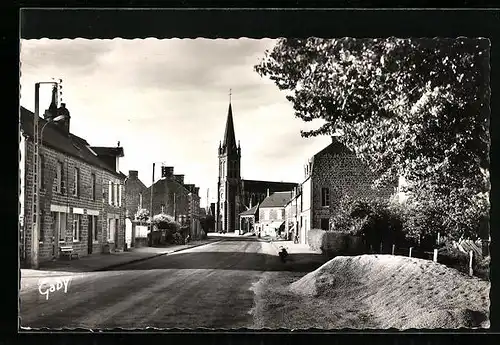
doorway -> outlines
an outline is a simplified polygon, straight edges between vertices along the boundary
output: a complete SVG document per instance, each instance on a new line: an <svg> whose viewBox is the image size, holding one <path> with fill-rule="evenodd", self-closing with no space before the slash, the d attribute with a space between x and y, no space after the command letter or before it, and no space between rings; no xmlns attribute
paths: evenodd
<svg viewBox="0 0 500 345"><path fill-rule="evenodd" d="M94 236L95 228L94 216L90 215L87 215L88 233L87 235L88 239L87 248L88 246L88 254L92 254L93 250L93 240Z"/></svg>
<svg viewBox="0 0 500 345"><path fill-rule="evenodd" d="M53 235L52 237L53 241L52 242L52 254L55 258L59 257L59 247L64 244L65 241L67 216L65 212L52 212Z"/></svg>

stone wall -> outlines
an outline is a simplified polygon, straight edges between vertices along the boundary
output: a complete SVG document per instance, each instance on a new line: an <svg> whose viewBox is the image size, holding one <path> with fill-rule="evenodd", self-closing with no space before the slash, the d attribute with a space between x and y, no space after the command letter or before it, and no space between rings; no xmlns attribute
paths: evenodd
<svg viewBox="0 0 500 345"><path fill-rule="evenodd" d="M89 164L79 159L57 151L45 145L38 151L42 157L42 183L40 197L41 222L39 252L39 262L51 260L54 254L58 255L58 244L55 240L56 235L53 226L52 211L57 207L67 209L67 225L66 230L61 236L65 245L72 245L75 252L83 256L88 254L88 219L89 213L96 214L98 218L96 228L98 235L98 240L92 242L93 253L101 252L103 245L107 240L108 225L107 221L110 215L119 219L119 230L111 249L117 248L123 248L125 238L124 205L124 194L122 189L121 198L117 205L109 205L108 191L109 181L119 185L123 185L123 178L101 168ZM32 211L33 173L33 153L34 147L31 141L27 139L25 157L25 183L23 192L24 196L26 259L30 261L31 241L31 232L33 221ZM64 193L57 190L56 185L56 177L57 161L63 164L63 179L65 183ZM77 213L81 213L82 219L79 241L73 241L73 219ZM79 168L80 181L78 194L73 196L74 168ZM96 189L93 197L91 179L93 173L96 177Z"/></svg>
<svg viewBox="0 0 500 345"><path fill-rule="evenodd" d="M139 179L137 171L130 170L128 178L125 183L125 207L129 217L133 219L135 215L139 208L141 200L141 194L147 189L143 182ZM143 208L147 201L143 198L142 200Z"/></svg>
<svg viewBox="0 0 500 345"><path fill-rule="evenodd" d="M337 211L342 197L347 196L355 199L364 198L390 198L396 191L397 184L378 189L373 189L372 186L375 176L366 164L352 153L333 153L328 150L323 150L314 157L312 176L312 195L313 211L311 228L321 229L321 219L330 219ZM327 207L322 205L322 188L328 188L330 196L330 203Z"/></svg>

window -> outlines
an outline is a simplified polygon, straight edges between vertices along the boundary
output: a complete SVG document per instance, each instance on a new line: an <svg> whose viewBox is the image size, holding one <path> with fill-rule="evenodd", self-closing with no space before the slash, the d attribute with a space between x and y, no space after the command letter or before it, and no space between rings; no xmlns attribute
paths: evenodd
<svg viewBox="0 0 500 345"><path fill-rule="evenodd" d="M73 214L73 242L77 242L81 240L81 222L82 218L80 214Z"/></svg>
<svg viewBox="0 0 500 345"><path fill-rule="evenodd" d="M91 175L91 198L92 200L96 200L96 176L93 172Z"/></svg>
<svg viewBox="0 0 500 345"><path fill-rule="evenodd" d="M60 242L65 242L66 230L66 223L67 219L66 217L66 213L58 212L52 212L53 226L54 231L55 241Z"/></svg>
<svg viewBox="0 0 500 345"><path fill-rule="evenodd" d="M117 204L120 208L122 205L122 187L123 187L122 185L118 185L118 191L117 195L118 201L117 199Z"/></svg>
<svg viewBox="0 0 500 345"><path fill-rule="evenodd" d="M79 188L80 172L78 168L74 168L73 188L72 190L73 192L73 196L78 196L79 194Z"/></svg>
<svg viewBox="0 0 500 345"><path fill-rule="evenodd" d="M324 230L329 230L329 219L327 218L322 218L321 221L321 229Z"/></svg>
<svg viewBox="0 0 500 345"><path fill-rule="evenodd" d="M44 189L45 187L45 171L44 173L45 167L45 157L42 155L40 155L40 188Z"/></svg>
<svg viewBox="0 0 500 345"><path fill-rule="evenodd" d="M112 205L113 205L114 199L114 183L110 181L109 184L110 182L109 189L109 204Z"/></svg>
<svg viewBox="0 0 500 345"><path fill-rule="evenodd" d="M92 233L93 241L98 241L97 221L97 216L93 215L89 215L88 217L88 221L89 233Z"/></svg>
<svg viewBox="0 0 500 345"><path fill-rule="evenodd" d="M63 190L64 185L63 180L63 166L62 162L57 162L56 173L56 191L59 193L64 193Z"/></svg>
<svg viewBox="0 0 500 345"><path fill-rule="evenodd" d="M115 223L115 219L110 219L112 218L108 219L108 227L107 238L109 242L114 242Z"/></svg>
<svg viewBox="0 0 500 345"><path fill-rule="evenodd" d="M44 221L44 215L43 211L40 211L40 216L39 233L39 242L44 242L45 235L44 226L45 222Z"/></svg>
<svg viewBox="0 0 500 345"><path fill-rule="evenodd" d="M325 207L329 207L330 203L330 193L329 188L322 188L321 193L322 206Z"/></svg>

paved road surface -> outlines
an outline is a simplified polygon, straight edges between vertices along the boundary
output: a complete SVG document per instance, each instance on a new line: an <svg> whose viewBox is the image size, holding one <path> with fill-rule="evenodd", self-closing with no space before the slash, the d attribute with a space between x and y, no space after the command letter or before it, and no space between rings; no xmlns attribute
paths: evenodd
<svg viewBox="0 0 500 345"><path fill-rule="evenodd" d="M260 242L252 237L230 239L124 266L111 271L69 274L59 278L71 278L66 293L63 284L59 284L62 288L51 293L48 299L39 292L38 285L39 281L32 283L30 288L21 291L21 326L35 328L80 328L91 329L114 328L143 328L147 327L166 328L231 328L252 327L253 321L251 311L254 300L254 294L250 287L261 278L263 271L272 271L301 270L301 267L281 263L277 256L262 254ZM58 277L52 277L50 281L55 284Z"/></svg>

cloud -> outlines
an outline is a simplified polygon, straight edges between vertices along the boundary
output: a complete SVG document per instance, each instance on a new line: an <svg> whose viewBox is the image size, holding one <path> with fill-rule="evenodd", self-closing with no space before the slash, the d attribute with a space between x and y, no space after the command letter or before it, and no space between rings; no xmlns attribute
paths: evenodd
<svg viewBox="0 0 500 345"><path fill-rule="evenodd" d="M253 67L263 56L265 50L272 48L274 41L269 39L259 40L244 39L222 40L195 39L91 40L23 40L21 48L21 104L29 109L34 110L34 83L52 78L63 78L63 97L72 116L71 131L83 137L93 145L115 145L118 139L126 152L120 166L122 171L137 170L144 183L149 186L152 174L152 162L164 161L175 168L176 173L184 174L186 181L199 185L203 204L208 187L214 196L218 171L217 147L223 136L227 115L229 94L231 88L236 139L241 141L242 153L242 174L244 178L255 179L300 181L303 172L302 165L306 159L322 148L328 142L321 138L304 139L300 137L300 130L312 125L295 118L292 106L273 83L254 72ZM43 110L50 104L50 88L42 87L39 107Z"/></svg>

